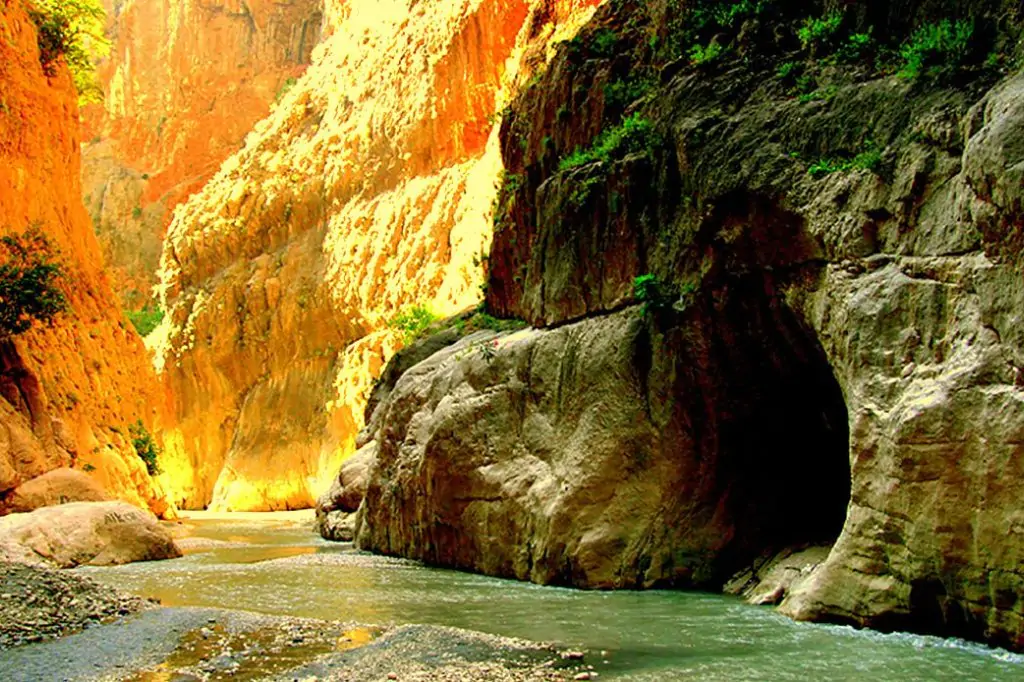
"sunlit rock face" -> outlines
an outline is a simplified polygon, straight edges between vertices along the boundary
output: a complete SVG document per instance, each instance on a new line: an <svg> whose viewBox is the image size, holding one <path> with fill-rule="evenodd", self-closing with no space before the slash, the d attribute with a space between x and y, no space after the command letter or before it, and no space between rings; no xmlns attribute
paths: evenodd
<svg viewBox="0 0 1024 682"><path fill-rule="evenodd" d="M225 158L237 151L254 124L267 115L271 103L303 72L321 35L323 0L294 0L284 3L271 0L105 0L112 47L109 59L99 68L105 103L85 107L84 196L111 271L115 289L133 305L140 305L151 296L164 231L174 207L200 188L212 176Z"/></svg>
<svg viewBox="0 0 1024 682"><path fill-rule="evenodd" d="M485 0L435 1L327 3L329 37L313 52L313 64L202 190L175 211L161 258L160 287L168 318L152 338L158 367L174 400L176 417L164 433L177 499L185 506L251 510L311 506L353 449L368 390L384 361L402 341L386 325L395 314L412 305L425 305L443 316L479 301L483 258L489 246L492 204L501 167L494 116L536 64L543 64L554 40L570 37L596 4Z"/></svg>
<svg viewBox="0 0 1024 682"><path fill-rule="evenodd" d="M174 512L132 447L128 425L139 419L150 425L163 400L140 339L122 318L104 272L100 251L81 200L78 110L72 79L62 67L49 77L40 66L36 29L21 1L0 4L0 221L0 236L19 234L36 225L49 240L65 273L63 284L71 308L50 326L40 326L11 340L0 341L0 514L5 507L4 498L17 487L50 471L70 466L90 476L107 494L166 515Z"/></svg>

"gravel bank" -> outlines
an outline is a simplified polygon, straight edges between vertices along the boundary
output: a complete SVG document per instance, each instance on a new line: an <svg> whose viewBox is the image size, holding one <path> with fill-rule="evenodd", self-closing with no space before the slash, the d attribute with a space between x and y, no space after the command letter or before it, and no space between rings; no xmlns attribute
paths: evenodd
<svg viewBox="0 0 1024 682"><path fill-rule="evenodd" d="M407 625L394 628L364 647L323 657L316 662L277 678L276 682L291 682L296 679L338 682L386 682L390 680L424 682L428 680L434 682L549 682L561 680L598 679L582 652L561 652L551 646L523 640L502 637L454 628L423 625Z"/></svg>
<svg viewBox="0 0 1024 682"><path fill-rule="evenodd" d="M0 563L0 651L24 644L50 639L78 631L95 624L143 610L152 604L142 598L126 595L92 580L68 572L10 563Z"/></svg>

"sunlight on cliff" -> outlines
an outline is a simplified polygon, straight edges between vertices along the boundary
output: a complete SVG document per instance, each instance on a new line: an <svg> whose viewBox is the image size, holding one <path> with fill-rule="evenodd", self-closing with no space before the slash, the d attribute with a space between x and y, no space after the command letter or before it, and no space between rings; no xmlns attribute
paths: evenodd
<svg viewBox="0 0 1024 682"><path fill-rule="evenodd" d="M314 50L312 66L250 133L242 150L230 157L203 190L175 210L161 261L159 290L168 316L149 342L179 417L167 432L168 460L184 470L166 476L183 505L242 510L308 506L328 486L342 460L352 453L372 382L401 341L386 323L407 307L423 304L441 316L458 312L480 301L484 257L490 246L492 205L501 168L495 114L550 53L554 41L572 36L598 3L477 0L422 2L392 0L328 5L329 36Z"/></svg>

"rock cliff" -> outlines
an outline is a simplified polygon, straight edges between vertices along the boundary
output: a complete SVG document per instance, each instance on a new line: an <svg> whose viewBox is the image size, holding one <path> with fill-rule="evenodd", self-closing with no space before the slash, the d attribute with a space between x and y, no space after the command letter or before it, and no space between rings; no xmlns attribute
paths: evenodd
<svg viewBox="0 0 1024 682"><path fill-rule="evenodd" d="M596 3L475 0L424 2L390 0L329 4L330 35L313 51L312 64L204 188L176 210L161 256L160 289L168 317L154 336L158 367L175 402L175 417L165 424L170 471L175 472L176 499L188 506L254 510L311 506L353 451L370 382L402 339L387 324L395 315L414 306L426 306L439 315L451 314L479 301L483 262L490 238L490 214L501 163L494 115L517 85L548 57L551 41L571 35Z"/></svg>
<svg viewBox="0 0 1024 682"><path fill-rule="evenodd" d="M542 329L494 339L465 340L415 366L395 382L373 435L379 452L357 523L357 543L364 548L500 575L586 587L720 585L732 574L780 551L834 542L811 575L777 596L785 613L797 618L964 636L1024 649L1024 592L1020 445L1024 419L1021 232L1024 222L1024 77L1020 69L1021 18L1017 2L640 3L609 2L514 104L502 124L505 183L499 195L487 300L493 313L521 317Z"/></svg>
<svg viewBox="0 0 1024 682"><path fill-rule="evenodd" d="M139 419L150 425L163 399L140 339L122 318L105 275L101 255L81 199L78 109L71 77L62 65L46 71L41 64L37 30L21 0L4 0L0 9L0 236L19 235L34 225L47 237L65 275L62 284L70 307L49 326L41 326L0 342L0 512L5 508L4 498L21 485L52 470L70 466L93 478L108 494L162 514L173 512L159 486L154 483L130 441L129 425Z"/></svg>
<svg viewBox="0 0 1024 682"><path fill-rule="evenodd" d="M285 3L268 0L105 0L112 46L110 56L100 67L99 77L104 94L104 103L85 107L86 144L83 149L83 192L110 270L114 286L129 307L138 308L151 299L163 236L173 208L211 179L223 160L240 148L245 136L308 65L313 48L319 42L323 21L323 0L297 0Z"/></svg>

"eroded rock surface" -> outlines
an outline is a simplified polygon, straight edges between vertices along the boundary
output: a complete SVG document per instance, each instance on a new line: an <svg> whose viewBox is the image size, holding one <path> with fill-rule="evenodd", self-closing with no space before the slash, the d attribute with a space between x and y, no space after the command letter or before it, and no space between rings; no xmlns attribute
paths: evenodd
<svg viewBox="0 0 1024 682"><path fill-rule="evenodd" d="M122 317L103 269L102 257L81 200L78 110L72 78L60 63L47 72L41 64L36 25L28 16L27 4L17 0L0 5L0 169L0 236L20 235L34 225L47 237L64 275L60 283L70 307L49 326L40 325L14 338L0 339L0 498L28 481L58 468L90 469L90 477L110 495L163 514L174 513L162 489L150 476L130 441L129 425L140 419L151 425L163 402L141 340Z"/></svg>
<svg viewBox="0 0 1024 682"><path fill-rule="evenodd" d="M376 1L346 3L329 11L332 34L314 50L311 66L204 188L176 210L161 259L160 285L168 319L152 337L159 367L175 406L164 437L176 499L186 506L228 510L257 510L310 507L329 486L343 460L354 451L371 382L403 339L388 328L388 321L404 309L424 304L440 315L453 314L477 302L490 230L490 210L501 165L493 114L546 55L549 44L578 26L596 2Z"/></svg>
<svg viewBox="0 0 1024 682"><path fill-rule="evenodd" d="M797 48L779 28L752 21L723 38L741 55L699 68L683 60L655 65L643 98L613 107L608 87L650 67L650 34L664 35L659 3L610 3L505 119L502 144L508 174L491 255L490 310L558 329L539 334L530 353L505 340L490 363L444 353L406 372L378 432L379 458L362 514L361 545L490 573L597 586L720 581L720 571L697 572L760 556L741 529L764 508L789 511L793 518L829 518L840 506L833 547L819 567L788 591L780 608L796 618L965 636L1019 649L1024 647L1024 542L1020 541L1024 416L1021 259L1024 73L972 68L954 85L889 77L865 69L816 74L830 89L827 98L794 98L775 70ZM643 117L657 134L626 151L560 167L560 161L631 112ZM848 11L850 29L905 32L948 5L902 2L898 11L853 2ZM636 302L635 277L652 274L646 346L623 335L623 307ZM977 21L1009 16L1010 45L1020 18L1010 3L978 2ZM577 484L610 518L596 526L585 506L561 516ZM542 340L561 337L605 340L565 346L545 369ZM850 472L847 486L825 486L811 465ZM620 509L615 501L660 469L663 478ZM786 474L808 477L774 501L764 489L785 490ZM834 167L873 147L877 161ZM643 438L656 423L665 443L652 450ZM562 413L579 426L575 438L558 432ZM634 531L655 497L647 534ZM610 30L617 39L614 55L599 46ZM807 424L841 438L810 439ZM791 460L800 439L813 455ZM799 10L821 15L827 2ZM703 513L675 516L689 504Z"/></svg>
<svg viewBox="0 0 1024 682"><path fill-rule="evenodd" d="M528 330L502 335L485 332L472 335L405 372L384 404L375 466L359 519L358 546L432 563L539 582L597 588L711 585L723 581L766 547L782 548L796 542L826 539L842 525L849 480L842 451L846 415L827 411L841 406L826 377L816 376L812 347L806 359L760 357L735 364L726 347L737 333L770 339L775 329L739 329L695 316L693 334L703 336L704 355L679 356L680 334L663 334L636 308L607 317L546 331ZM781 408L783 398L799 388L818 399ZM806 516L803 504L817 505L819 514ZM734 319L760 311L744 308ZM819 455L833 449L832 459Z"/></svg>
<svg viewBox="0 0 1024 682"><path fill-rule="evenodd" d="M105 0L112 54L98 68L105 101L84 108L85 139L83 173L83 194L111 272L113 285L126 307L139 308L151 300L163 237L172 211L214 175L223 160L238 150L254 124L266 116L270 107L308 66L313 48L318 44L324 23L323 0L298 0L293 2L220 0Z"/></svg>
<svg viewBox="0 0 1024 682"><path fill-rule="evenodd" d="M16 488L4 498L0 506L0 513L19 513L30 512L42 507L74 502L89 502L106 501L110 499L108 495L93 477L79 470L64 468L59 468L28 481Z"/></svg>

